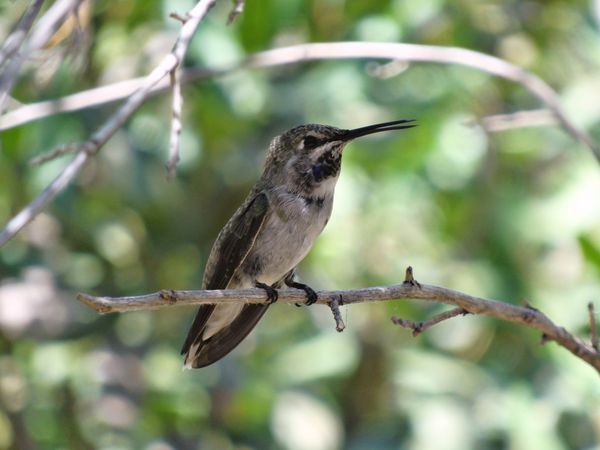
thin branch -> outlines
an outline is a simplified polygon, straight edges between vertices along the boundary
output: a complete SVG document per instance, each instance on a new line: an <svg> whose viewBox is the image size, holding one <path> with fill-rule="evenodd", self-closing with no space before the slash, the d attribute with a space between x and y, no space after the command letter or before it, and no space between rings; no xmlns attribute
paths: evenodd
<svg viewBox="0 0 600 450"><path fill-rule="evenodd" d="M168 75L183 59L197 26L216 0L200 0L189 13L189 18L182 27L178 38L171 53L167 54L159 64L146 78L143 86L130 96L122 106L94 133L90 139L82 144L78 152L73 159L65 168L46 188L42 193L10 220L0 234L0 248L14 237L18 231L42 211L45 207L78 173L87 162L143 103L147 98L153 86Z"/></svg>
<svg viewBox="0 0 600 450"><path fill-rule="evenodd" d="M184 71L182 78L183 83L222 75L244 68L264 68L297 63L314 60L339 59L389 59L393 61L437 63L462 65L510 80L521 85L537 97L555 117L564 130L577 140L590 148L600 163L600 149L590 137L570 120L561 105L557 94L550 86L538 77L504 60L478 52L461 48L395 43L340 42L305 44L265 51L254 54L241 63L215 70L195 69ZM21 107L0 117L0 131L62 112L73 111L114 101L128 96L132 90L140 86L143 80L138 78L82 92L56 100L37 103ZM153 91L163 91L169 87L167 82L154 87Z"/></svg>
<svg viewBox="0 0 600 450"><path fill-rule="evenodd" d="M4 111L4 105L16 81L20 69L22 65L29 57L31 53L41 48L55 33L74 10L78 7L82 0L59 0L51 6L37 24L28 40L21 46L20 50L4 67L3 73L0 76L0 112Z"/></svg>
<svg viewBox="0 0 600 450"><path fill-rule="evenodd" d="M24 41L32 25L40 10L44 0L33 0L23 15L15 28L5 40L0 50L0 67L2 67L8 60L17 51Z"/></svg>
<svg viewBox="0 0 600 450"><path fill-rule="evenodd" d="M174 178L176 174L176 167L180 157L180 140L182 129L182 124L181 119L183 100L181 92L181 83L178 69L176 68L170 74L172 89L172 114L169 151L169 159L167 165L168 178Z"/></svg>
<svg viewBox="0 0 600 450"><path fill-rule="evenodd" d="M336 331L341 332L346 328L342 316L339 306L338 300L332 299L328 304L332 312L336 325ZM342 297L340 295L340 302L342 301Z"/></svg>
<svg viewBox="0 0 600 450"><path fill-rule="evenodd" d="M469 312L462 308L455 308L436 315L433 317L425 321L415 321L407 319L403 319L393 315L391 319L393 323L402 327L407 328L412 330L412 335L415 337L435 325L441 322L457 316L469 314Z"/></svg>
<svg viewBox="0 0 600 450"><path fill-rule="evenodd" d="M99 106L121 100L132 95L135 91L143 86L147 77L139 77L84 91L57 99L44 101L25 105L6 113L0 117L0 131L6 130L12 128L34 121L66 112L72 112L91 107ZM154 94L165 91L169 86L168 81L162 80L151 89L150 94Z"/></svg>
<svg viewBox="0 0 600 450"><path fill-rule="evenodd" d="M184 24L187 22L188 18L187 14L183 16L180 14L176 12L171 12L169 15L169 17L174 19Z"/></svg>
<svg viewBox="0 0 600 450"><path fill-rule="evenodd" d="M594 305L591 301L588 305L589 318L590 326L591 338L591 342L592 348L596 350L596 352L600 352L597 330L596 319L595 314Z"/></svg>
<svg viewBox="0 0 600 450"><path fill-rule="evenodd" d="M589 364L600 373L600 354L581 340L556 324L540 311L495 300L491 300L473 296L450 289L433 285L404 283L399 285L374 287L341 291L318 291L317 303L328 305L333 301L340 305L368 302L414 299L452 305L471 314L487 316L523 325L539 330L547 340L552 340ZM86 294L78 294L78 300L101 313L119 312L165 308L174 305L189 305L233 303L264 304L269 301L263 289L235 289L230 290L164 291L140 296L126 297L97 297ZM306 296L305 291L294 289L279 290L278 303L302 303Z"/></svg>
<svg viewBox="0 0 600 450"><path fill-rule="evenodd" d="M408 266L405 271L405 278L403 283L417 287L420 287L420 283L414 278L414 275L412 266Z"/></svg>
<svg viewBox="0 0 600 450"><path fill-rule="evenodd" d="M64 144L57 147L51 151L33 158L29 161L31 165L40 165L47 162L69 153L73 153L79 150L80 145L71 143L72 144Z"/></svg>
<svg viewBox="0 0 600 450"><path fill-rule="evenodd" d="M94 141L88 140L74 158L52 182L29 204L8 222L0 234L0 248L16 235L20 229L36 217L45 207L77 174L94 150L98 145ZM87 151L88 147L90 152Z"/></svg>
<svg viewBox="0 0 600 450"><path fill-rule="evenodd" d="M554 126L558 123L557 119L554 113L547 109L537 109L517 112L508 114L502 114L487 116L482 118L477 122L481 124L487 132L501 132L513 129L531 127Z"/></svg>
<svg viewBox="0 0 600 450"><path fill-rule="evenodd" d="M236 19L243 11L245 6L245 0L232 0L234 1L234 5L228 17L227 24L227 25L231 25Z"/></svg>
<svg viewBox="0 0 600 450"><path fill-rule="evenodd" d="M100 106L124 99L132 94L144 84L146 77L138 77L83 91L53 100L49 100L28 104L7 112L0 117L0 131L9 129L62 113L73 112L88 108ZM186 84L191 82L210 79L228 73L230 69L215 70L199 68L184 70L181 77L181 83ZM169 81L165 78L152 87L148 96L153 96L168 91L170 87Z"/></svg>

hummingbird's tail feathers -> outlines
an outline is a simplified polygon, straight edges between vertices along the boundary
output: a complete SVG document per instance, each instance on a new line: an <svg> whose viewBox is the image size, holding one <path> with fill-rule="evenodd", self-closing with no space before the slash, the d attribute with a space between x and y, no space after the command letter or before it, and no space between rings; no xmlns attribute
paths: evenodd
<svg viewBox="0 0 600 450"><path fill-rule="evenodd" d="M199 319L200 314L203 314L202 307L197 316L182 350L182 354L185 354L185 361L184 366L187 368L199 368L207 366L217 361L226 355L236 347L249 333L256 325L267 309L269 305L244 305L243 309L231 323L220 331L205 340L203 338L203 334L207 319ZM195 327L197 322L203 326L199 329Z"/></svg>
<svg viewBox="0 0 600 450"><path fill-rule="evenodd" d="M207 322L211 315L216 305L201 305L199 308L194 320L191 326L185 341L182 347L180 354L184 354L189 353L190 348L195 340L201 337Z"/></svg>

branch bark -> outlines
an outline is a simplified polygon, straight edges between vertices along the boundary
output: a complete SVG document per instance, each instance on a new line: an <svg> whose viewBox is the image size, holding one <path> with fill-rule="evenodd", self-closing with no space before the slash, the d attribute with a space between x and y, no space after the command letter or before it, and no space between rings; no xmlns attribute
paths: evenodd
<svg viewBox="0 0 600 450"><path fill-rule="evenodd" d="M391 319L393 323L402 327L405 328L411 329L414 337L415 337L435 325L441 322L460 315L465 315L469 312L461 308L455 308L443 312L425 321L415 321L407 319L404 319L394 316Z"/></svg>
<svg viewBox="0 0 600 450"><path fill-rule="evenodd" d="M523 325L540 331L544 341L552 340L589 364L600 374L600 353L555 323L539 310L529 307L523 307L496 300L486 299L439 286L406 282L404 284L337 291L318 291L317 303L331 306L335 316L335 306L369 302L397 300L421 300L451 305L460 310L455 314L439 315L438 322L454 315L467 313L491 317ZM263 289L235 289L233 290L193 290L179 291L167 290L141 296L123 297L98 297L81 293L77 295L78 300L101 313L121 312L165 308L173 305L186 306L192 305L234 303L263 304L269 301ZM305 291L294 289L279 290L278 303L302 303L305 299ZM340 325L336 317L336 326Z"/></svg>
<svg viewBox="0 0 600 450"><path fill-rule="evenodd" d="M178 68L176 68L171 72L170 76L172 88L172 113L170 137L169 152L169 157L167 165L167 169L168 177L172 179L176 174L176 166L180 159L180 147L182 128L182 118L183 98L181 92L181 82Z"/></svg>

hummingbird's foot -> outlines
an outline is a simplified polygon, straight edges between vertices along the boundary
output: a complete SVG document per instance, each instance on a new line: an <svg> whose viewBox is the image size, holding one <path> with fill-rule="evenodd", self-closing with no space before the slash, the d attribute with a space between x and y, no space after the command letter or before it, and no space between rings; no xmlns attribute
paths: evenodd
<svg viewBox="0 0 600 450"><path fill-rule="evenodd" d="M318 296L316 292L312 288L305 284L293 281L294 280L287 281L286 279L285 284L289 287L304 290L306 294L307 299L304 305L310 305L314 304L317 300ZM295 306L300 307L301 305L296 302Z"/></svg>
<svg viewBox="0 0 600 450"><path fill-rule="evenodd" d="M276 302L278 298L278 293L276 289L269 285L258 281L256 281L254 285L258 288L264 289L266 291L267 295L268 304L272 304Z"/></svg>

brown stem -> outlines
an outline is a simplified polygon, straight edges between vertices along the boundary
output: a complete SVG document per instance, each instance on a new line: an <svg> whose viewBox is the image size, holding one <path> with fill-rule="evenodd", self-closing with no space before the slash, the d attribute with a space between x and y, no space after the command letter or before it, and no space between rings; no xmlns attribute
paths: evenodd
<svg viewBox="0 0 600 450"><path fill-rule="evenodd" d="M425 321L415 321L408 319L404 319L394 316L391 319L393 323L402 327L411 329L412 333L415 337L435 325L445 320L461 315L469 314L469 312L462 308L457 308L440 313Z"/></svg>

